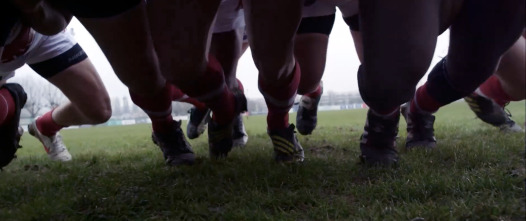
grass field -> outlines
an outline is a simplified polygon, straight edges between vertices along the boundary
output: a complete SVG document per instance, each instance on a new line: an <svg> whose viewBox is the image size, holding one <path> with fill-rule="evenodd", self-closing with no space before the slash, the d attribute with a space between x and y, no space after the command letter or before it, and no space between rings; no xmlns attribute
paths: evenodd
<svg viewBox="0 0 526 221"><path fill-rule="evenodd" d="M366 110L320 112L319 125L313 136L298 136L306 152L306 162L300 165L279 165L271 161L272 146L266 134L264 116L249 116L245 121L250 138L247 146L242 149L234 149L226 160L214 161L208 158L206 136L190 141L199 159L196 165L177 168L164 166L161 151L150 141L150 125L98 127L62 131L64 140L74 158L71 163L50 162L37 140L25 133L22 139L23 148L18 151L19 157L0 173L0 220L256 220L408 220L422 218L426 220L525 220L525 134L501 134L498 130L479 121L462 101L444 108L437 113L436 132L439 147L432 151L419 150L407 151L403 148L405 137L405 121L401 120L398 144L402 160L397 169L367 168L358 165L359 139L365 119ZM509 105L514 120L523 126L525 121L525 102Z"/></svg>

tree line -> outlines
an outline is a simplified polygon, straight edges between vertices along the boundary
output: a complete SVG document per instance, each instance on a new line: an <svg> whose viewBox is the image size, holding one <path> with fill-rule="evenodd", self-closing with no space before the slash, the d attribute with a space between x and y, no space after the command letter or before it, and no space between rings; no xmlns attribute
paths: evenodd
<svg viewBox="0 0 526 221"><path fill-rule="evenodd" d="M68 100L59 89L41 77L31 76L22 76L12 80L22 85L28 96L27 102L24 108L32 119L38 116L47 110L55 108L62 103ZM146 117L145 113L137 106L133 104L128 96L111 98L113 117L116 118L127 119L131 118ZM322 95L320 102L320 106L342 106L354 104L361 104L363 102L359 94L350 92L344 93L339 93L328 91ZM266 114L267 110L266 104L263 98L248 98L247 101L248 110L250 114ZM181 102L172 102L172 114L180 116L187 115L192 105ZM299 95L296 100L296 105L299 100Z"/></svg>

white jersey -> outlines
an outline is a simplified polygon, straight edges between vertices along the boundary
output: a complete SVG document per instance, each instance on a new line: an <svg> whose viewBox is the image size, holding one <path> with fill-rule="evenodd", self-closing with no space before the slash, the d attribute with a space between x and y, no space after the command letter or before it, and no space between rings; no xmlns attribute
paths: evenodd
<svg viewBox="0 0 526 221"><path fill-rule="evenodd" d="M32 64L37 63L48 60L62 54L73 47L77 43L69 34L64 31L52 36L46 36L41 34L37 32L32 31L32 40L29 47L26 52L19 56L9 61L4 63L0 62L0 79L3 80L7 79L13 76L15 71L16 70L21 67L25 64Z"/></svg>
<svg viewBox="0 0 526 221"><path fill-rule="evenodd" d="M307 6L303 6L303 11L302 18L308 17L312 17L325 16L335 14L336 10L336 7L338 7L342 14L344 18L350 17L358 14L359 11L358 6L358 0L317 0L314 4Z"/></svg>
<svg viewBox="0 0 526 221"><path fill-rule="evenodd" d="M240 0L222 0L218 9L216 16L215 23L213 29L213 33L218 33L231 31L236 29L245 28L244 12L240 5Z"/></svg>

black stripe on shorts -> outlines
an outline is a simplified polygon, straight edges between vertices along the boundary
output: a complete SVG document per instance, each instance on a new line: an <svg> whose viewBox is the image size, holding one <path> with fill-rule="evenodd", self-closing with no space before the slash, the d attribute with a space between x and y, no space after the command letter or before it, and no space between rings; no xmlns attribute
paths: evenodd
<svg viewBox="0 0 526 221"><path fill-rule="evenodd" d="M78 63L79 63L87 58L86 54L80 46L79 44L75 44L72 48L65 52L53 58L37 63L29 65L32 69L44 78L47 79L57 74Z"/></svg>
<svg viewBox="0 0 526 221"><path fill-rule="evenodd" d="M328 35L330 35L331 32L334 24L335 18L335 14L332 14L332 15L309 17L302 18L299 27L297 31L297 34L318 33Z"/></svg>

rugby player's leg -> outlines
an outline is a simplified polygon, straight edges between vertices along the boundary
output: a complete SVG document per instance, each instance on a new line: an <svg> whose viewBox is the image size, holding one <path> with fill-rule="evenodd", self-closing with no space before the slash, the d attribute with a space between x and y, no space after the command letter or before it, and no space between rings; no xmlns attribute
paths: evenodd
<svg viewBox="0 0 526 221"><path fill-rule="evenodd" d="M268 107L267 124L268 132L274 145L275 160L279 162L286 162L303 161L304 157L303 151L294 134L294 126L289 124L289 118L288 113L294 102L300 80L301 73L300 68L294 58L294 37L301 19L301 14L303 1L299 0L282 1L278 0L263 1L255 0L244 0L243 4L245 12L247 27L247 32L254 62L259 71L259 88L264 97Z"/></svg>
<svg viewBox="0 0 526 221"><path fill-rule="evenodd" d="M174 121L171 115L171 101L170 86L161 74L156 52L154 47L146 10L146 3L142 1L120 1L115 4L133 4L124 11L103 6L107 3L99 0L92 2L81 2L89 5L98 6L90 10L85 10L86 14L74 13L93 36L110 62L117 76L128 87L133 102L149 115L152 122L152 139L162 150L166 163L170 165L191 164L195 161L195 157L180 128L180 122ZM91 12L103 12L106 14L90 16ZM86 7L75 5L78 10ZM79 2L71 2L64 4L76 4Z"/></svg>
<svg viewBox="0 0 526 221"><path fill-rule="evenodd" d="M451 27L450 43L448 56L438 63L431 72L426 83L418 89L411 104L411 113L433 113L443 106L472 93L478 86L494 73L501 57L513 44L518 39L524 28L524 9L525 4L523 0L505 1L504 2L494 0L480 1L466 0L460 13L454 21Z"/></svg>
<svg viewBox="0 0 526 221"><path fill-rule="evenodd" d="M22 87L18 84L12 83L6 84L4 79L0 84L2 85L0 89L0 170L12 161L16 156L15 154L18 148L20 148L19 142L23 132L23 130L19 125L20 113L22 108L26 102L27 96Z"/></svg>
<svg viewBox="0 0 526 221"><path fill-rule="evenodd" d="M483 121L487 123L500 128L504 132L523 132L522 128L511 119L511 113L509 113L503 108L510 102L524 100L525 96L525 78L526 73L524 59L525 61L525 49L524 38L520 37L515 43L502 57L499 64L496 72L473 92L464 98L473 112Z"/></svg>
<svg viewBox="0 0 526 221"><path fill-rule="evenodd" d="M303 95L300 100L296 121L298 132L304 135L311 134L316 127L317 123L317 109L323 91L321 81L325 68L328 43L330 33L334 24L335 14L307 17L304 16L301 21L294 41L294 54L296 59L302 70L300 82L298 88L298 94ZM316 7L319 3L315 3L312 7ZM305 6L304 10L308 9Z"/></svg>
<svg viewBox="0 0 526 221"><path fill-rule="evenodd" d="M363 39L363 62L358 71L358 82L361 95L366 104L370 107L360 145L362 162L368 165L389 165L396 164L399 160L396 148L396 138L398 131L398 125L400 113L399 108L401 104L408 101L413 95L415 86L425 73L431 62L439 31L439 11L440 1L422 1L414 0L404 1L404 5L398 2L381 0L360 1L360 29Z"/></svg>
<svg viewBox="0 0 526 221"><path fill-rule="evenodd" d="M230 89L226 84L221 66L214 56L207 56L211 35L210 30L220 1L199 0L195 1L179 1L161 0L148 2L148 12L154 43L160 62L161 70L166 79L173 83L189 96L193 97L206 104L213 112L213 118L209 128L209 148L211 157L217 158L226 156L232 147L232 141L231 137L232 125L235 116L246 109L246 99L240 91Z"/></svg>
<svg viewBox="0 0 526 221"><path fill-rule="evenodd" d="M243 86L236 76L238 61L243 52L242 46L245 29L244 16L244 12L239 6L239 0L225 0L227 1L222 1L217 13L212 36L210 49L210 53L216 57L223 68L226 85L232 90L238 90L243 92ZM245 129L241 114L240 114L235 117L233 125L232 137L233 139L233 146L245 146L248 140L248 136ZM199 114L199 110L194 113ZM191 129L189 124L189 129Z"/></svg>

